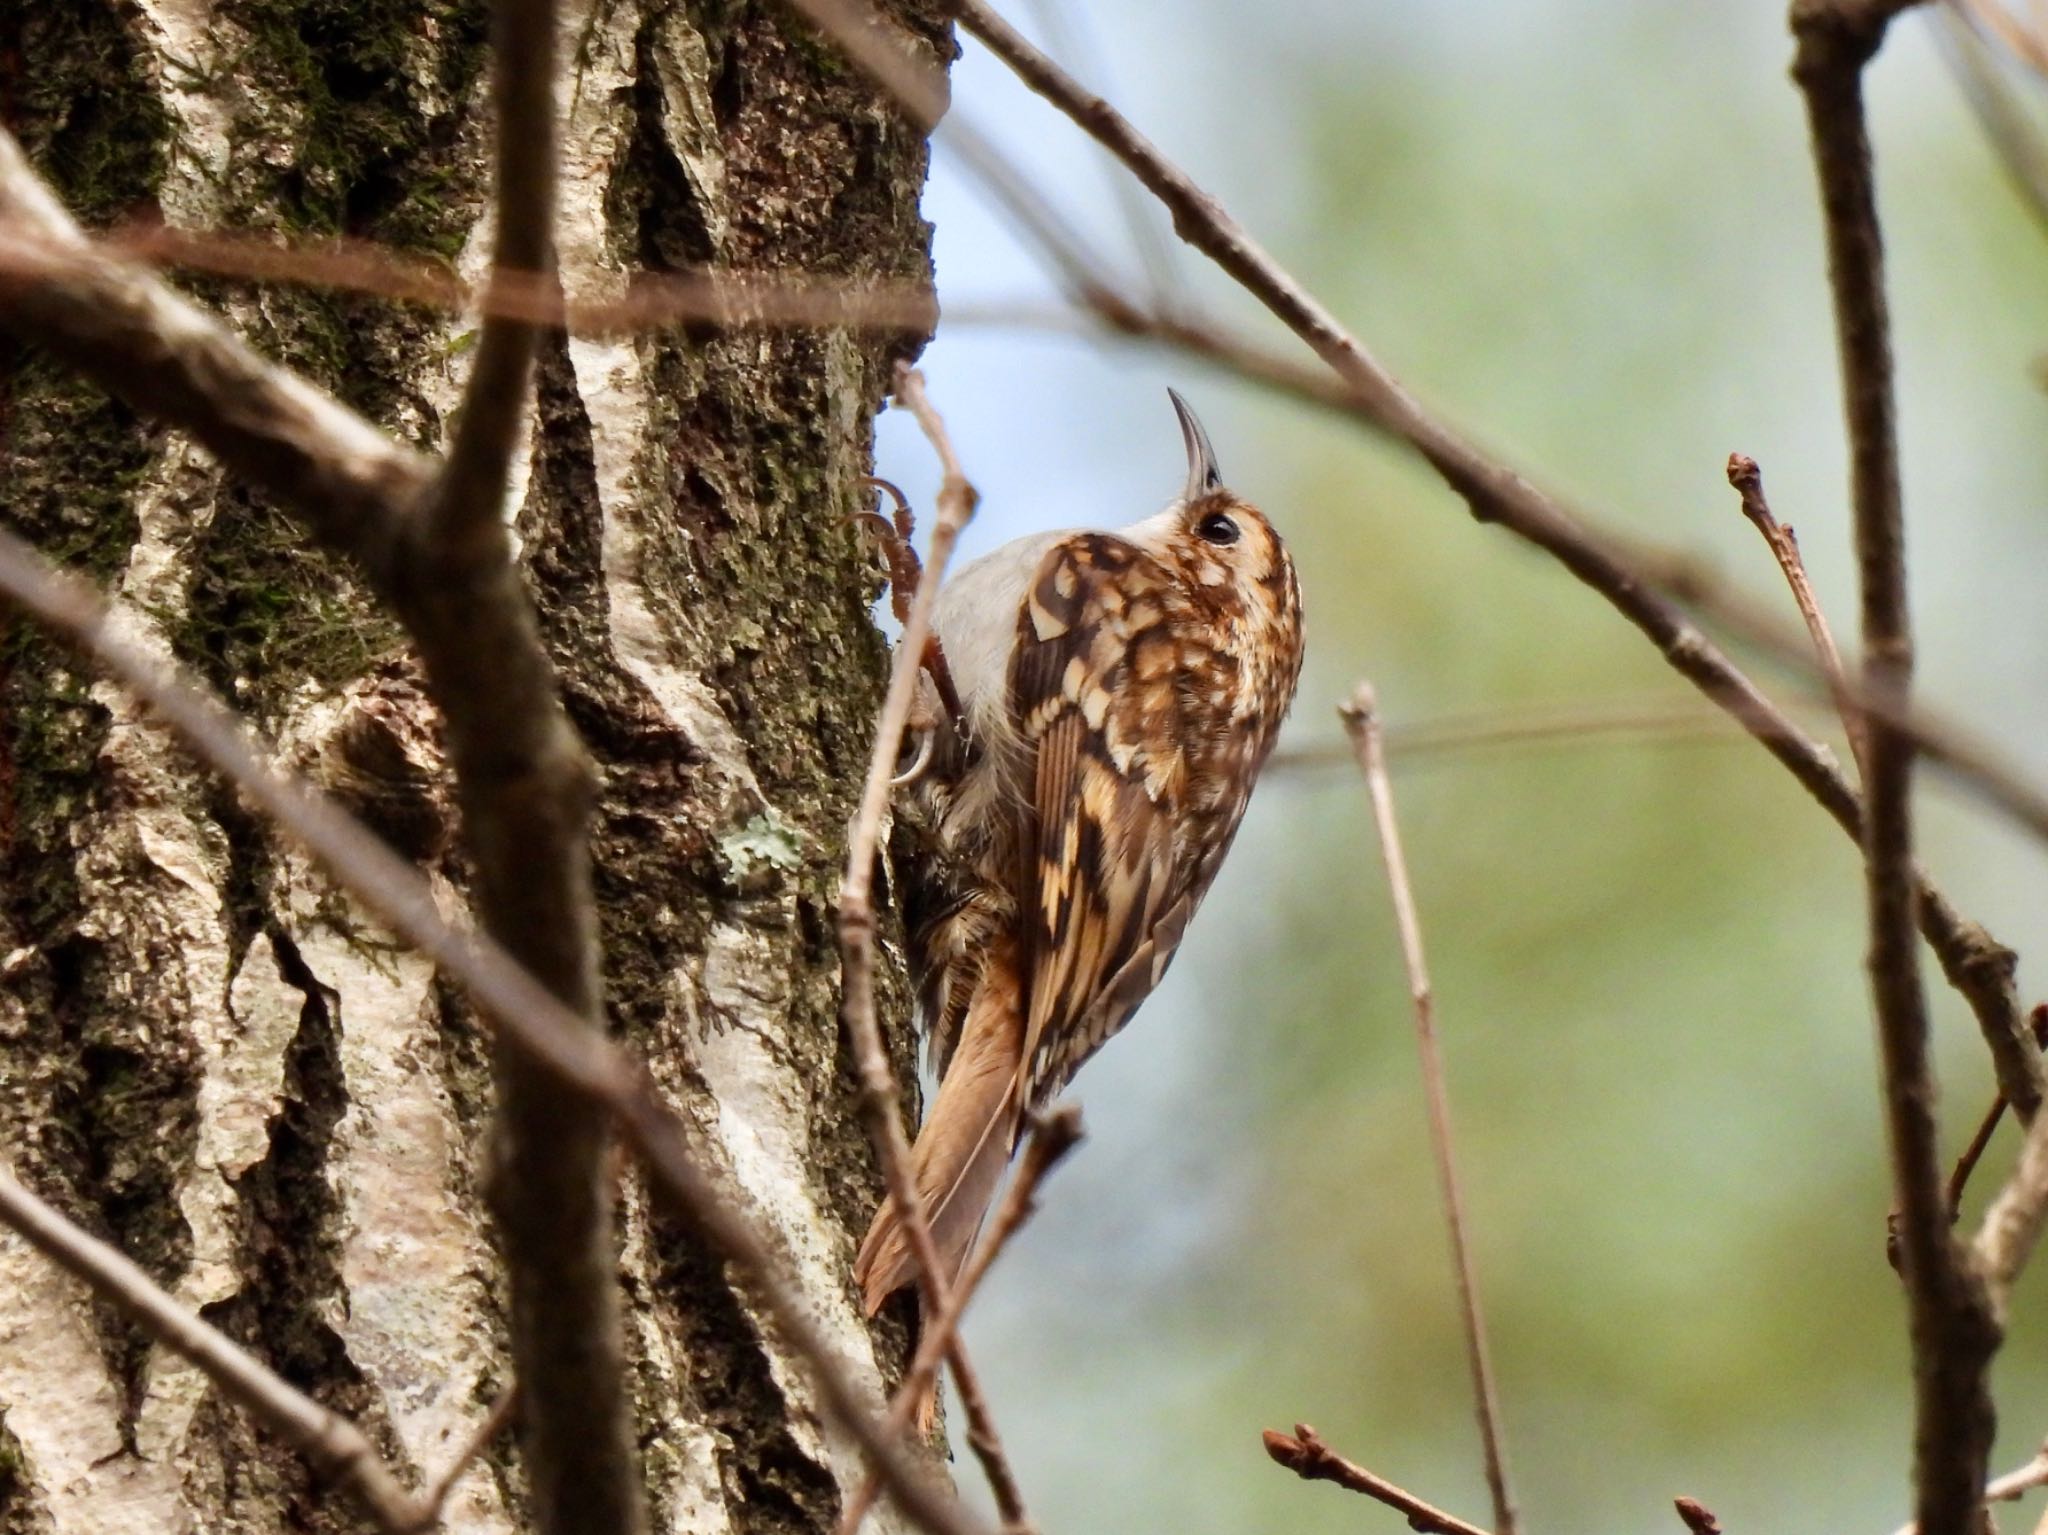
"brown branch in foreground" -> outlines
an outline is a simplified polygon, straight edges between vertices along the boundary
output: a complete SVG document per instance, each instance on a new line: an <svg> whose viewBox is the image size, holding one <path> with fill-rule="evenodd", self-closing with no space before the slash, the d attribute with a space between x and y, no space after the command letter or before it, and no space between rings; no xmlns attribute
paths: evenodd
<svg viewBox="0 0 2048 1535"><path fill-rule="evenodd" d="M933 1388L938 1370L967 1307L984 1278L1016 1232L1035 1211L1037 1191L1054 1167L1083 1137L1079 1107L1065 1104L1036 1119L1005 1198L973 1251L942 1312L926 1318L915 1354L890 1404L883 1432L893 1437L905 1432L925 1394ZM847 1505L838 1528L839 1535L854 1535L879 1494L880 1482L873 1474Z"/></svg>
<svg viewBox="0 0 2048 1535"><path fill-rule="evenodd" d="M1401 1513L1411 1529L1429 1535L1489 1535L1485 1530L1455 1517L1330 1450L1311 1426L1297 1422L1293 1436L1269 1429L1262 1432L1264 1448L1271 1459L1305 1480L1325 1480L1367 1496Z"/></svg>
<svg viewBox="0 0 2048 1535"><path fill-rule="evenodd" d="M1993 1479L1985 1486L1982 1497L1984 1504L2015 1501L2031 1490L2048 1485L2048 1442L2044 1442L2028 1462ZM1899 1528L1894 1535L1917 1535L1918 1525L1910 1522Z"/></svg>
<svg viewBox="0 0 2048 1535"><path fill-rule="evenodd" d="M308 1460L318 1474L345 1487L386 1535L408 1535L430 1528L438 1515L439 1503L427 1504L404 1489L359 1428L303 1394L163 1290L143 1270L115 1248L83 1231L32 1193L5 1170L0 1170L0 1223L12 1228L45 1256L132 1317L153 1338L192 1363L225 1395Z"/></svg>
<svg viewBox="0 0 2048 1535"><path fill-rule="evenodd" d="M1851 751L1861 765L1864 753L1862 721L1848 684L1845 667L1803 563L1794 528L1775 519L1764 493L1760 468L1752 458L1736 452L1727 461L1727 479L1738 492L1743 513L1759 531L1778 564L1812 640L1820 671L1848 738Z"/></svg>
<svg viewBox="0 0 2048 1535"><path fill-rule="evenodd" d="M1420 921L1402 847L1373 689L1363 681L1339 711L1367 784L1382 851L1412 1002L1435 1163L1448 1230L1486 1475L1498 1535L1514 1535L1518 1522L1508 1477L1496 1383L1491 1364L1463 1198L1456 1167L1447 1085L1433 1015L1433 995L1426 965Z"/></svg>
<svg viewBox="0 0 2048 1535"><path fill-rule="evenodd" d="M1914 743L1881 713L1871 710L1863 719L1866 812L1864 834L1871 984L1913 1358L1916 1523L1925 1535L1971 1535L1976 1529L1995 1419L1987 1372L2002 1333L1973 1265L1952 1237L1942 1178L1927 1011L1917 958L1911 790ZM1867 695L1901 706L1909 696L1913 666L1888 319L1872 157L1862 99L1862 74L1899 5L1853 0L1793 0L1791 23L1797 45L1793 72L1807 109L1825 227L1852 469L1852 505L1862 599L1863 679Z"/></svg>
<svg viewBox="0 0 2048 1535"><path fill-rule="evenodd" d="M698 1163L688 1128L665 1103L644 1065L593 1030L488 934L460 930L443 917L426 879L332 801L286 773L254 747L237 717L175 668L122 638L103 602L85 584L59 571L24 542L0 528L0 592L38 618L63 642L91 659L245 797L249 804L309 850L337 881L468 992L500 1037L533 1057L583 1098L605 1110L649 1170L654 1186L705 1242L731 1262L764 1306L777 1333L806 1365L826 1420L851 1437L879 1468L890 1491L912 1522L936 1535L982 1535L982 1527L951 1498L929 1486L871 1416L833 1347L787 1280L788 1262L724 1197Z"/></svg>
<svg viewBox="0 0 2048 1535"><path fill-rule="evenodd" d="M1693 1535L1722 1535L1722 1528L1716 1516L1696 1499L1681 1496L1674 1499L1674 1506L1681 1520Z"/></svg>
<svg viewBox="0 0 2048 1535"><path fill-rule="evenodd" d="M567 717L503 512L530 389L537 328L522 320L486 315L452 441L429 492L403 508L397 560L382 594L413 638L445 726L478 915L487 931L595 1035L604 1032L599 925L587 834L597 794L596 772ZM527 1400L521 1431L536 1528L543 1535L637 1535L647 1527L646 1493L634 1431L618 1282L607 1113L536 1059L499 1041L493 1051L496 1099L486 1191L509 1276L511 1356ZM554 0L493 0L491 58L496 115L494 272L542 273L552 265L556 176Z"/></svg>
<svg viewBox="0 0 2048 1535"><path fill-rule="evenodd" d="M955 15L1022 81L1099 142L1167 207L1182 238L1209 257L1313 349L1338 378L1338 395L1321 376L1303 377L1284 362L1209 331L1144 316L1120 299L1093 305L1104 323L1127 334L1153 333L1268 383L1280 383L1411 445L1467 503L1476 519L1502 526L1550 554L1640 630L1672 667L1746 728L1855 840L1862 839L1862 809L1858 796L1824 749L1794 726L1667 596L1697 589L1692 573L1645 569L1623 556L1620 540L1591 530L1565 506L1425 412L1340 324L1221 207L1107 103L1086 90L979 0L950 0ZM2013 978L2015 955L1980 926L1962 917L1922 874L1919 881L1920 926L1949 980L1971 1006L2014 1104L2038 1104L2042 1094L2041 1062L2017 1044L2025 1035ZM937 93L936 85L897 83L922 67L896 49L885 65L874 62L876 35L839 0L791 0L916 112ZM2048 804L2028 822L2048 836Z"/></svg>
<svg viewBox="0 0 2048 1535"><path fill-rule="evenodd" d="M903 1126L900 1098L881 1035L874 1002L872 873L895 767L918 682L941 583L957 538L972 516L978 496L963 473L941 419L925 393L922 375L900 363L895 378L895 399L917 418L941 463L942 480L929 552L918 578L875 733L862 795L851 831L838 917L843 972L841 1018L852 1040L861 1084L860 1107L913 1258L925 1314L938 1315L950 1301L951 1283L932 1236L914 1174L911 1147ZM969 1421L969 1440L985 1470L1006 1529L1030 1529L1022 1497L963 1342L956 1335L947 1340L948 1355Z"/></svg>

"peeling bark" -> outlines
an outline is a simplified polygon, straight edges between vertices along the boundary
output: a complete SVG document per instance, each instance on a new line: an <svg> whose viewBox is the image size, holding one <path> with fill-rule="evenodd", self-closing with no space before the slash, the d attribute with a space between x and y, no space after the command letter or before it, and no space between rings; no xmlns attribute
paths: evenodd
<svg viewBox="0 0 2048 1535"><path fill-rule="evenodd" d="M443 1463L506 1385L504 1288L481 1195L491 1072L467 1005L108 687L80 674L16 618L0 614L0 1160L424 1476ZM869 615L874 580L849 526L893 352L872 335L685 332L546 346L514 525L572 714L605 786L595 833L611 1019L724 1159L721 1176L783 1240L816 1311L875 1390L900 1362L901 1333L863 1324L845 1270L878 1188L837 1026L832 901L885 657ZM371 238L481 271L486 184L481 0L84 0L0 17L0 113L81 216ZM433 716L395 634L336 564L186 444L0 340L0 518L117 593L132 634L197 668L313 775L434 876L450 910L461 909L464 867ZM560 260L572 290L623 296L636 273L712 263L873 281L927 273L923 139L776 4L585 0L564 5L566 137ZM210 1389L10 1238L0 1235L0 1532L354 1529L357 1519ZM626 1175L621 1254L643 1455L657 1529L750 1532L828 1529L859 1467L821 1428L803 1377L748 1294ZM474 324L352 296L206 281L192 287L255 340L412 442L440 445ZM521 1472L508 1442L466 1479L448 1511L450 1529L494 1533L521 1525ZM952 43L928 10L904 21L946 58ZM889 970L884 1001L903 1015L902 974Z"/></svg>

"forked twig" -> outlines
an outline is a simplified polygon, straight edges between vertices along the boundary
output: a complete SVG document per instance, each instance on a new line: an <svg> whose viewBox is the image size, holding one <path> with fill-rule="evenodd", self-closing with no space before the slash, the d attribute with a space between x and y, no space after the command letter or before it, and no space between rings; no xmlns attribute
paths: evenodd
<svg viewBox="0 0 2048 1535"><path fill-rule="evenodd" d="M1035 1211L1037 1191L1052 1169L1083 1138L1079 1107L1066 1104L1035 1120L1015 1175L984 1237L977 1243L942 1312L927 1319L911 1364L891 1401L884 1428L892 1436L908 1429L918 1404L932 1387L941 1361L965 1311L984 1278L1016 1232ZM839 1535L854 1535L880 1491L880 1482L872 1474L848 1504L839 1526Z"/></svg>
<svg viewBox="0 0 2048 1535"><path fill-rule="evenodd" d="M1367 1496L1401 1513L1411 1529L1429 1535L1490 1535L1486 1530L1457 1518L1329 1449L1310 1425L1297 1422L1293 1436L1272 1430L1263 1430L1263 1445L1270 1458L1305 1480L1325 1480Z"/></svg>
<svg viewBox="0 0 2048 1535"><path fill-rule="evenodd" d="M1515 1535L1517 1516L1509 1482L1498 1401L1456 1162L1445 1075L1433 1014L1433 996L1425 959L1419 915L1406 865L1371 685L1362 682L1339 712L1367 783L1380 842L1413 1005L1417 1041L1430 1125L1431 1144L1446 1217L1486 1473L1498 1535Z"/></svg>
<svg viewBox="0 0 2048 1535"><path fill-rule="evenodd" d="M1946 1189L1952 1223L1960 1219L1962 1200L1968 1184L2009 1105L2004 1092L1996 1092L1973 1137L1958 1158L1950 1174ZM2029 1024L2037 1049L2048 1051L2048 1004L2038 1004L2030 1010Z"/></svg>

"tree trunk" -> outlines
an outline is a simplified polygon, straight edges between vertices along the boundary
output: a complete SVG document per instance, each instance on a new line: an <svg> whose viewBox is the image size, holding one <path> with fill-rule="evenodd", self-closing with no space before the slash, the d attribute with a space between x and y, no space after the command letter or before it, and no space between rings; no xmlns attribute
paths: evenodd
<svg viewBox="0 0 2048 1535"><path fill-rule="evenodd" d="M481 1194L490 1088L484 1038L466 1002L184 756L150 721L11 614L0 623L0 1161L322 1401L362 1422L397 1465L431 1476L506 1387L504 1291ZM838 1028L833 896L886 658L868 611L876 586L850 524L889 367L906 342L845 330L695 329L546 346L516 530L571 712L605 785L595 838L611 1019L725 1161L718 1172L795 1254L796 1278L856 1371L874 1384L900 1361L901 1333L860 1321L846 1267L878 1192ZM74 0L0 15L0 113L81 218L365 239L481 272L487 258L483 0ZM192 449L33 354L0 340L0 518L119 597L131 632L197 669L303 767L434 874L457 909L464 872L432 715L405 650L339 564ZM928 276L921 135L774 0L569 0L561 264L572 293L623 298L633 274L711 264L860 281ZM209 1387L10 1236L0 1235L0 1533L359 1528L358 1515ZM859 1465L821 1430L804 1377L748 1295L623 1172L621 1262L644 1467L658 1530L826 1530ZM474 323L355 294L207 279L192 286L257 343L416 444L442 444ZM524 1493L509 1437L461 1485L447 1523L463 1532L518 1528ZM948 59L952 41L923 4L904 3L906 32ZM888 1016L903 1016L902 973L883 971Z"/></svg>

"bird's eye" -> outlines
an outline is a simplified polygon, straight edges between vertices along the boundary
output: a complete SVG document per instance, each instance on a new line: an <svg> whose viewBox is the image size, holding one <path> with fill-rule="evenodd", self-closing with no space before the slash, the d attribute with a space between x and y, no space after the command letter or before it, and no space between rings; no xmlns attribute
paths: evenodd
<svg viewBox="0 0 2048 1535"><path fill-rule="evenodd" d="M1205 541L1218 546L1234 545L1242 534L1237 522L1227 514L1219 511L1204 516L1196 526L1196 534Z"/></svg>

